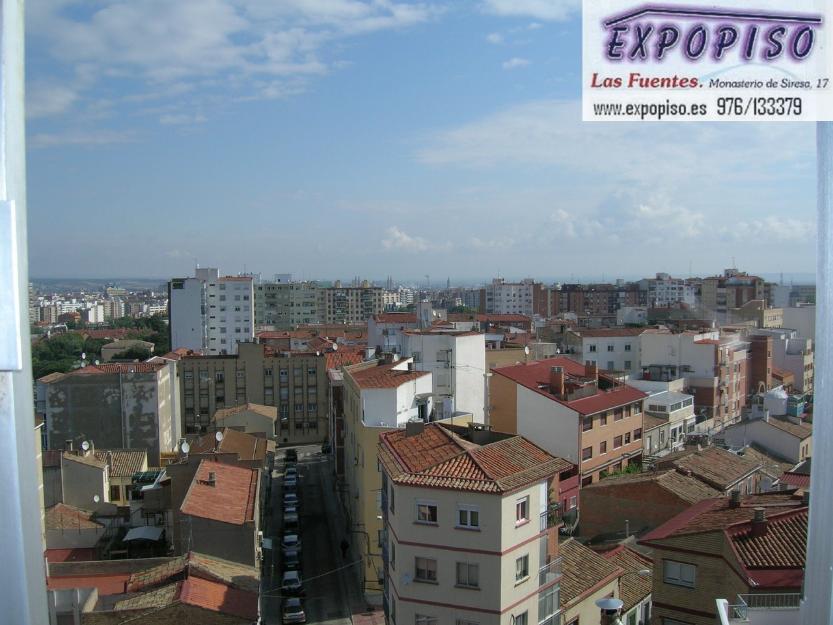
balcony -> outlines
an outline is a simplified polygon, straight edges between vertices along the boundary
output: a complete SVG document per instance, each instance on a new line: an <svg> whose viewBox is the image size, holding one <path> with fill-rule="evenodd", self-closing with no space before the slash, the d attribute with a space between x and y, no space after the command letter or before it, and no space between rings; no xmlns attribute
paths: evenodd
<svg viewBox="0 0 833 625"><path fill-rule="evenodd" d="M547 564L543 566L539 569L539 588L559 579L562 574L562 558L558 557L552 560Z"/></svg>
<svg viewBox="0 0 833 625"><path fill-rule="evenodd" d="M737 596L737 603L731 605L726 599L717 599L717 608L720 625L739 625L745 623L756 625L792 625L797 622L801 598L801 593L773 593L769 594L743 594Z"/></svg>

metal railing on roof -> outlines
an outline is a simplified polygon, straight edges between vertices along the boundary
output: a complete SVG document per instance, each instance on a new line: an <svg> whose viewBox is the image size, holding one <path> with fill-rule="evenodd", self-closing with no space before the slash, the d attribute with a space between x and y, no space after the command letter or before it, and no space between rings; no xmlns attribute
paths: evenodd
<svg viewBox="0 0 833 625"><path fill-rule="evenodd" d="M738 604L730 604L728 607L729 617L734 620L747 621L750 610L799 610L801 599L801 593L763 593L761 594L738 594Z"/></svg>

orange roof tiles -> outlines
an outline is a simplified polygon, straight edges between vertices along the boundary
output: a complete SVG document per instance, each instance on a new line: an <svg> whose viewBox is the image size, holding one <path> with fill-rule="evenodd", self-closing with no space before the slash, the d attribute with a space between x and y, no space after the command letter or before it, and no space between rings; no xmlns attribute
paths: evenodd
<svg viewBox="0 0 833 625"><path fill-rule="evenodd" d="M237 454L239 460L244 461L260 460L265 462L268 446L267 439L255 436L230 428L222 428L223 440L218 444L215 437L217 433L208 433L195 440L191 444L190 451L192 455L198 454L227 453Z"/></svg>
<svg viewBox="0 0 833 625"><path fill-rule="evenodd" d="M572 467L568 461L554 457L521 436L510 436L481 446L467 441L440 424L428 424L421 433L408 437L403 429L380 434L379 458L392 480L398 483L426 487L494 493L508 492L550 477Z"/></svg>
<svg viewBox="0 0 833 625"><path fill-rule="evenodd" d="M240 525L253 520L259 473L258 469L251 469L210 461L202 460L181 506L181 513L231 524ZM214 473L215 481L214 486L208 483L210 473Z"/></svg>
<svg viewBox="0 0 833 625"><path fill-rule="evenodd" d="M382 313L374 315L373 319L378 323L392 323L415 324L417 321L415 313L401 312L392 312L388 313Z"/></svg>
<svg viewBox="0 0 833 625"><path fill-rule="evenodd" d="M104 525L94 520L94 513L89 511L83 510L63 503L59 503L46 509L45 514L45 526L47 530L90 529L103 529Z"/></svg>
<svg viewBox="0 0 833 625"><path fill-rule="evenodd" d="M766 517L766 531L762 536L752 536L752 522L747 522L730 528L728 532L738 557L746 568L803 567L805 562L808 522L808 508L803 508Z"/></svg>
<svg viewBox="0 0 833 625"><path fill-rule="evenodd" d="M341 345L337 351L329 351L325 353L326 367L329 370L360 363L364 360L365 349L361 347L355 348L344 348Z"/></svg>
<svg viewBox="0 0 833 625"><path fill-rule="evenodd" d="M431 375L428 371L410 371L406 369L396 368L404 366L404 362L396 362L391 364L380 364L374 367L370 367L353 372L349 372L351 376L360 388L395 388L407 382Z"/></svg>
<svg viewBox="0 0 833 625"><path fill-rule="evenodd" d="M646 398L647 394L627 385L617 384L610 390L600 390L588 397L571 400L563 400L549 392L549 380L551 368L555 366L561 366L567 375L579 378L585 377L587 372L585 366L569 358L561 356L554 358L492 369L494 374L503 376L554 401L562 404L583 415L588 415L628 404Z"/></svg>
<svg viewBox="0 0 833 625"><path fill-rule="evenodd" d="M673 453L663 457L657 461L657 468L664 468L672 466L683 472L689 472L697 478L723 492L739 480L761 468L760 464L755 461L714 446L703 449L688 449Z"/></svg>
<svg viewBox="0 0 833 625"><path fill-rule="evenodd" d="M258 594L241 590L224 584L195 577L189 577L182 584L179 596L181 602L213 611L249 619L256 620L258 616Z"/></svg>

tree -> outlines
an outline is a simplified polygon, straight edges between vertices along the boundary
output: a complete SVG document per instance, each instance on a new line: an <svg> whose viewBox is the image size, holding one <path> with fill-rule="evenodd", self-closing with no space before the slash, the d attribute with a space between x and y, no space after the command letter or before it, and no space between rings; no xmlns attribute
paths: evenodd
<svg viewBox="0 0 833 625"><path fill-rule="evenodd" d="M118 353L113 356L113 360L135 360L144 361L151 357L151 353L150 350L135 346Z"/></svg>

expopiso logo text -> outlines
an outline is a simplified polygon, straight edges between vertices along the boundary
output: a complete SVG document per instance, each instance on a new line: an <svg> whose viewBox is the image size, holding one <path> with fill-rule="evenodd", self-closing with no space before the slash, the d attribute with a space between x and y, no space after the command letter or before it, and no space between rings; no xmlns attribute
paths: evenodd
<svg viewBox="0 0 833 625"><path fill-rule="evenodd" d="M605 19L601 22L606 33L603 49L604 58L612 62L662 62L674 54L691 63L706 58L716 63L726 60L760 63L774 63L786 56L800 62L811 58L815 50L819 31L824 25L823 16L751 9L747 10L656 5L646 5Z"/></svg>

